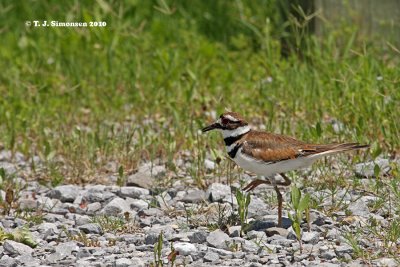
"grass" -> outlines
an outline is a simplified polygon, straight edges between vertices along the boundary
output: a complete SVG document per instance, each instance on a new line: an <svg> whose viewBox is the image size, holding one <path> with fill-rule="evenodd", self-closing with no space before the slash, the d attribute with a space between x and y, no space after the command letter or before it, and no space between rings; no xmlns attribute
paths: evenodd
<svg viewBox="0 0 400 267"><path fill-rule="evenodd" d="M135 169L141 160L153 160L161 157L174 169L174 160L182 150L189 150L194 158L203 157L207 147L217 147L216 138L198 135L198 129L211 120L208 112L222 113L226 107L241 112L255 124L264 125L268 130L291 135L313 142L343 141L348 140L374 144L375 148L387 153L399 150L398 106L400 97L399 90L398 49L392 45L374 46L370 40L357 40L355 27L346 26L341 31L332 29L326 37L321 38L307 34L308 16L299 22L278 12L279 1L230 2L195 1L189 6L185 2L161 1L131 2L99 1L94 5L72 2L62 5L52 1L46 2L17 3L8 0L1 4L2 45L0 66L3 70L0 76L0 117L2 121L0 141L6 149L23 152L28 158L38 154L46 163L47 171L41 174L43 180L55 179L55 184L66 182L89 182L105 172L102 167L112 160L127 173ZM25 26L25 20L40 19L64 21L106 21L108 26L100 28L34 28ZM294 52L282 57L284 48L281 41L289 36L296 40L291 48ZM343 123L344 130L336 134L330 122L333 118ZM202 175L203 170L196 170L197 175Z"/></svg>

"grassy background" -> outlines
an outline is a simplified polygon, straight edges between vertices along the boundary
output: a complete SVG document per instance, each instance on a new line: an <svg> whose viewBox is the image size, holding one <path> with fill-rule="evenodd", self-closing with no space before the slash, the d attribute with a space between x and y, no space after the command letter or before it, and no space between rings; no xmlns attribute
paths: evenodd
<svg viewBox="0 0 400 267"><path fill-rule="evenodd" d="M235 1L109 1L99 0L91 4L75 1L3 1L0 5L1 45L0 52L0 143L7 149L24 153L29 159L38 154L46 163L46 169L39 175L41 179L51 179L55 185L60 182L87 182L110 171L106 164L113 161L116 167L122 166L125 172L133 171L141 160L164 159L172 170L174 160L182 150L190 151L195 159L202 157L209 147L222 151L220 138L200 136L198 130L212 119L208 112L221 113L227 108L241 113L257 125L263 125L269 130L294 136L312 142L356 141L373 144L372 157L382 153L393 155L399 151L400 91L399 47L384 43L374 44L374 40L359 40L354 24L328 30L326 35L318 37L308 33L309 17L302 16L300 10L279 0ZM26 27L24 22L33 20L84 21L106 21L107 27L81 28L44 28ZM344 130L336 134L330 122L333 118L344 124Z"/></svg>

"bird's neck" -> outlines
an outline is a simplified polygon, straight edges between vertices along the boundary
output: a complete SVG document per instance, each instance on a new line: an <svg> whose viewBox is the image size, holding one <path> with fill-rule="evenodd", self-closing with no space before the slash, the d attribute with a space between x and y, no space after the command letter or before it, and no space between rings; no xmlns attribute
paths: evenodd
<svg viewBox="0 0 400 267"><path fill-rule="evenodd" d="M237 129L232 130L223 130L222 132L226 147L231 145L242 138L245 135L251 131L250 127L247 125L236 128Z"/></svg>

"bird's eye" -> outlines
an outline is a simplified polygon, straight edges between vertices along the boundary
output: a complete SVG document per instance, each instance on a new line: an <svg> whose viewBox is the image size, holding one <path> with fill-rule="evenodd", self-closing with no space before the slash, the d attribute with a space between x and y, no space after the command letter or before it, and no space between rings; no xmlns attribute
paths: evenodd
<svg viewBox="0 0 400 267"><path fill-rule="evenodd" d="M223 124L228 124L229 122L230 121L226 118L221 118L222 125Z"/></svg>

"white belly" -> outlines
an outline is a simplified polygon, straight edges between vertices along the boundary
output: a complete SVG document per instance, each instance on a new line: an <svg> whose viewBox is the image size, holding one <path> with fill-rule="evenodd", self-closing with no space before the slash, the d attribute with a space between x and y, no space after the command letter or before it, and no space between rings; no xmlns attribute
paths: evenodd
<svg viewBox="0 0 400 267"><path fill-rule="evenodd" d="M267 163L260 161L254 159L241 153L241 148L236 154L234 159L235 163L245 170L249 171L261 176L270 176L278 173L282 173L298 169L304 168L309 166L320 157L303 157L294 159L286 160L275 163Z"/></svg>

